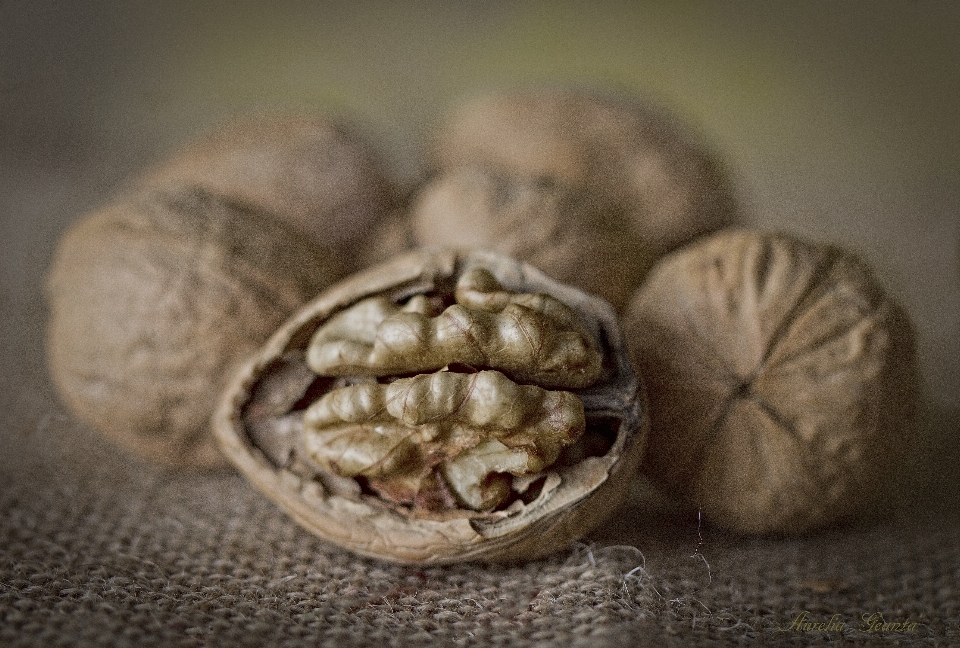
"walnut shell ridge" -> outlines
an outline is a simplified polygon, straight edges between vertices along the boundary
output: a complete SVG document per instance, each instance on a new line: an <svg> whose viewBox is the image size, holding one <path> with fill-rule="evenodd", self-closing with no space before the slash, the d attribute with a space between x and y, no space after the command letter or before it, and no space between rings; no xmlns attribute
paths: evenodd
<svg viewBox="0 0 960 648"><path fill-rule="evenodd" d="M898 453L908 439L919 396L912 329L904 312L883 290L869 268L851 254L831 246L811 244L785 235L746 230L720 232L663 258L637 292L623 319L632 355L649 388L652 428L643 471L670 493L678 494L717 525L742 533L799 533L827 525L867 508L891 480Z"/></svg>
<svg viewBox="0 0 960 648"><path fill-rule="evenodd" d="M214 414L213 425L224 452L248 479L305 528L324 539L359 554L398 563L428 565L478 560L501 561L532 558L559 550L600 523L625 496L642 457L647 427L644 387L630 366L614 312L606 302L554 281L531 266L495 253L430 249L411 253L357 274L328 289L293 315L235 375ZM601 379L593 386L575 391L584 402L588 427L607 440L603 450L578 455L550 469L529 501L515 501L506 509L483 513L469 510L424 511L389 503L361 490L354 481L321 473L301 462L285 421L305 396L327 388L306 367L304 355L312 334L329 318L361 300L379 294L398 300L433 291L451 289L458 276L477 266L488 269L506 289L550 294L572 308L605 354Z"/></svg>
<svg viewBox="0 0 960 648"><path fill-rule="evenodd" d="M228 376L240 361L259 347L290 313L340 276L339 268L329 264L327 252L275 217L195 189L126 195L77 221L61 239L47 278L46 293L50 311L46 341L49 372L62 399L79 418L134 453L165 464L204 467L227 465L211 436L208 421Z"/></svg>

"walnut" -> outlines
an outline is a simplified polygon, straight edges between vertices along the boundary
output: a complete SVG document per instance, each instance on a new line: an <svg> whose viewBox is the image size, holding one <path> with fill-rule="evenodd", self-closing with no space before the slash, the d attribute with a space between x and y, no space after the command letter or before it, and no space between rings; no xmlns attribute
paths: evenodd
<svg viewBox="0 0 960 648"><path fill-rule="evenodd" d="M411 220L415 239L422 245L444 247L474 247L495 250L531 264L555 278L607 299L617 309L622 308L651 265L652 255L626 222L620 209L594 194L562 185L547 177L509 176L490 168L466 167L451 170L432 179L417 195L411 208Z"/></svg>
<svg viewBox="0 0 960 648"><path fill-rule="evenodd" d="M652 433L643 471L670 492L678 493L721 527L744 533L794 533L824 526L865 508L880 489L898 454L918 399L912 334L904 313L883 291L870 270L853 256L833 247L809 244L787 236L751 231L726 231L669 255L654 269L631 303L623 320L631 352L650 389Z"/></svg>
<svg viewBox="0 0 960 648"><path fill-rule="evenodd" d="M79 418L136 453L163 463L207 467L227 464L209 433L208 422L221 388L240 359L256 350L292 311L340 276L340 269L326 260L330 254L275 217L198 190L128 195L81 219L62 238L48 276L47 291L50 315L47 337L48 363L53 381L62 397Z"/></svg>
<svg viewBox="0 0 960 648"><path fill-rule="evenodd" d="M653 253L659 255L701 234L732 223L735 207L731 182L715 157L698 140L666 112L634 98L575 89L534 89L475 97L459 106L441 127L433 145L433 155L441 171L478 164L499 167L505 175L534 177L547 176L572 187L587 189L621 210L629 225Z"/></svg>
<svg viewBox="0 0 960 648"><path fill-rule="evenodd" d="M494 253L435 250L412 253L356 275L327 290L293 316L236 374L213 419L223 450L245 475L310 531L357 553L403 563L437 564L479 559L502 560L536 556L558 550L600 522L622 499L640 461L646 428L644 392L627 359L613 311L605 302L550 279L532 267Z"/></svg>
<svg viewBox="0 0 960 648"><path fill-rule="evenodd" d="M339 254L341 262L349 266L368 243L371 229L387 216L395 200L395 189L386 176L376 151L353 129L320 115L299 114L246 115L225 123L195 140L137 180L136 187L177 190L193 186L278 216Z"/></svg>

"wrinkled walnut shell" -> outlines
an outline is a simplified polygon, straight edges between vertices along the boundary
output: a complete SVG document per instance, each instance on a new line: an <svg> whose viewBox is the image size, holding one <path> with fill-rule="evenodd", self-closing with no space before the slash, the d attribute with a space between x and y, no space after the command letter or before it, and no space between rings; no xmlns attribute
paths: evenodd
<svg viewBox="0 0 960 648"><path fill-rule="evenodd" d="M473 166L450 170L435 177L419 192L411 208L412 227L417 241L426 246L473 247L493 250L529 263L554 278L605 298L618 310L622 309L651 264L653 255L626 221L621 209L593 193L559 184L551 178L507 174L492 167Z"/></svg>
<svg viewBox="0 0 960 648"><path fill-rule="evenodd" d="M576 88L534 88L475 97L458 106L441 127L432 146L434 161L442 171L476 163L499 167L508 174L531 177L548 176L573 187L589 190L618 207L641 240L658 256L702 234L732 223L736 204L731 182L715 155L668 112L630 96Z"/></svg>
<svg viewBox="0 0 960 648"><path fill-rule="evenodd" d="M917 404L917 378L912 334L906 315L884 291L868 267L851 254L830 246L812 244L784 235L746 230L721 232L669 255L656 266L629 306L623 322L631 352L649 387L652 429L643 471L670 493L677 494L719 526L741 533L797 533L821 527L868 507L891 476Z"/></svg>
<svg viewBox="0 0 960 648"><path fill-rule="evenodd" d="M371 230L392 208L395 190L386 176L377 151L357 131L322 114L246 115L224 123L195 139L137 180L137 187L179 189L195 186L214 194L276 215L318 242L340 251L345 266L353 264L355 255L365 246Z"/></svg>
<svg viewBox="0 0 960 648"><path fill-rule="evenodd" d="M607 303L557 282L528 265L493 253L430 250L412 253L363 272L333 286L294 315L234 377L214 417L214 427L222 449L243 474L303 526L320 537L359 554L405 564L442 564L473 560L499 561L530 558L558 551L602 521L623 498L641 460L647 426L643 388L628 361L614 313ZM507 509L484 513L457 508L434 512L390 503L363 489L355 480L326 474L300 457L289 426L290 412L303 409L330 389L330 378L319 378L307 368L305 354L311 335L335 314L368 297L380 295L399 300L423 293L450 290L459 276L476 266L488 269L507 290L548 294L572 308L603 354L601 377L593 386L574 391L585 404L588 443L574 446L531 487L529 497L515 499Z"/></svg>
<svg viewBox="0 0 960 648"><path fill-rule="evenodd" d="M209 419L222 389L240 361L254 351L298 307L341 276L340 268L328 261L329 252L274 216L196 189L126 195L77 221L61 239L45 285L50 315L47 333L47 356L51 377L63 400L80 419L140 456L169 465L210 468L227 466L209 432Z"/></svg>

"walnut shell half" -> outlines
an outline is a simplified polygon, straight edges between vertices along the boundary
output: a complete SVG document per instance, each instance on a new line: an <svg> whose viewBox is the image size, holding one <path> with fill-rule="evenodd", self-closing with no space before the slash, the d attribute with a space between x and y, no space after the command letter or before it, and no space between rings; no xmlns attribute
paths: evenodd
<svg viewBox="0 0 960 648"><path fill-rule="evenodd" d="M325 291L286 322L232 380L213 418L221 448L242 473L304 527L326 540L362 555L408 564L442 564L473 560L501 561L530 558L558 551L602 521L625 496L642 456L648 424L643 386L631 367L613 310L604 301L553 280L527 264L491 252L427 250L405 255L351 277ZM451 313L469 323L468 305L489 311L475 320L504 328L515 312L533 304L560 320L575 315L572 325L602 357L598 377L589 387L563 387L566 403L572 394L578 405L571 410L586 419L584 427L566 436L559 452L538 453L534 430L549 427L561 416L529 416L530 404L503 407L504 394L532 394L548 403L553 397L514 374L508 380L483 363L448 362L437 372L421 367L407 373L391 368L392 375L365 376L319 375L307 352L315 338L326 345L330 336L320 330L368 307L383 312L383 301L404 305L401 310L385 307L390 326L434 327L442 334ZM415 476L422 493L404 500L397 484L411 481L380 479L394 465L422 452L404 440L408 449L374 465L369 461L355 471L336 473L333 467L381 451L384 436L362 438L353 427L341 434L339 428L373 412L379 417L367 429L390 435L407 419L407 403L396 403L394 419L383 406L359 400L344 407L341 400L353 398L350 389L380 398L393 390L412 398L434 399L425 406L425 425L411 427L411 438L430 438L454 428L459 443L473 444L458 461L448 446L439 451L447 472ZM525 466L537 464L537 472L495 472L498 505L489 509L485 484L471 483L483 511L458 503L436 475L461 475L486 461L498 462L510 453L500 442L532 448L537 456L523 455ZM511 380L524 384L489 397L490 408L503 408L487 417L476 401L469 416L442 403L442 372L461 373L496 391ZM497 431L498 438L475 443L464 421L482 428L486 420L514 418L518 429ZM334 421L331 434L340 447L308 448L319 439L303 418L313 404L312 416ZM344 346L380 344L378 336L364 324L345 329ZM528 329L518 330L512 344L523 344ZM414 385L432 377L424 391ZM548 467L536 463L549 454ZM326 406L332 394L342 395Z"/></svg>

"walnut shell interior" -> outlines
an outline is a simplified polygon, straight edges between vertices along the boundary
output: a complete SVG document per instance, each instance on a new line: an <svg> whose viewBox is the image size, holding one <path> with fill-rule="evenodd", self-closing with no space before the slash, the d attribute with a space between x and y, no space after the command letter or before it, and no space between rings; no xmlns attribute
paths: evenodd
<svg viewBox="0 0 960 648"><path fill-rule="evenodd" d="M473 560L507 560L529 558L559 550L597 525L623 499L642 456L647 427L645 397L642 385L630 365L612 307L601 300L554 281L530 266L494 253L433 250L412 253L348 278L320 295L294 315L234 377L214 417L214 427L223 451L250 480L310 532L359 554L409 564L439 564ZM588 388L573 390L583 402L587 429L580 441L566 448L552 467L528 480L515 482L511 496L494 510L482 512L461 508L440 509L393 503L378 496L361 480L329 474L305 457L298 440L302 429L301 414L312 402L335 386L336 378L315 375L306 365L305 352L311 337L324 322L360 300L380 295L399 302L417 295L451 292L458 277L476 266L487 269L507 289L548 294L572 308L603 354L600 380Z"/></svg>

